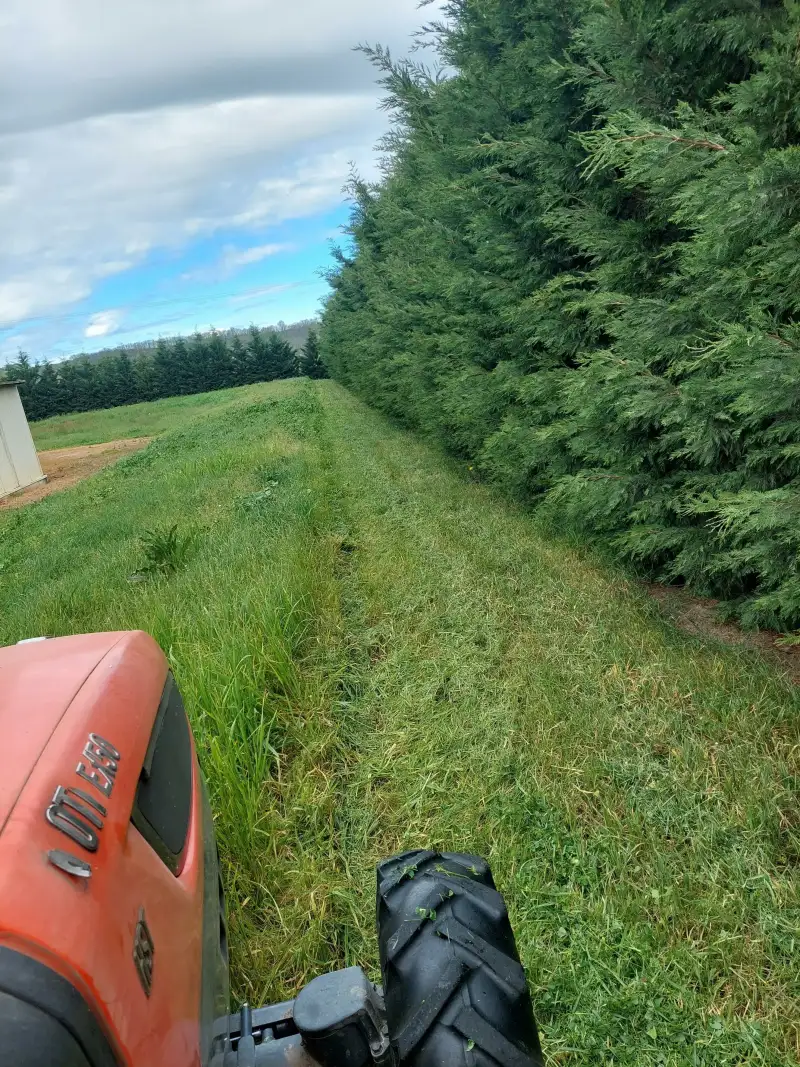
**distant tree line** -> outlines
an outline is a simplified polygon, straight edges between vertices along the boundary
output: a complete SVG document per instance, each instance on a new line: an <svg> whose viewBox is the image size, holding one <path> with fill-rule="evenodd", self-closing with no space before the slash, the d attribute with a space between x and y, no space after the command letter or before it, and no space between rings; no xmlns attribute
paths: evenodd
<svg viewBox="0 0 800 1067"><path fill-rule="evenodd" d="M87 354L76 354L71 358L86 358L92 363L111 355L126 351L131 357L154 350L158 343L158 339L146 339L144 340L120 344ZM272 326L265 327L266 331L280 334L296 348L302 347L309 331L317 326L317 320L312 318L288 324L282 321ZM249 332L249 328L232 328L216 331L229 344L237 334L245 337ZM163 338L169 344L178 340L178 335Z"/></svg>
<svg viewBox="0 0 800 1067"><path fill-rule="evenodd" d="M33 421L56 415L100 409L304 375L315 378L327 376L319 357L317 335L310 331L303 349L299 351L280 333L253 327L245 334L224 335L216 331L191 337L157 341L151 351L144 351L133 358L124 350L93 362L81 357L58 363L42 362L34 363L23 353L5 368L4 379L20 381L20 393L28 418Z"/></svg>
<svg viewBox="0 0 800 1067"><path fill-rule="evenodd" d="M749 625L791 630L800 621L800 4L769 0L445 0L446 22L433 21L424 32L445 73L367 49L382 74L394 125L384 141L383 179L376 186L354 179L351 242L339 252L321 333L323 356L334 376L386 412L439 439L493 481L539 508L555 525L607 546L651 576L722 599L730 613Z"/></svg>

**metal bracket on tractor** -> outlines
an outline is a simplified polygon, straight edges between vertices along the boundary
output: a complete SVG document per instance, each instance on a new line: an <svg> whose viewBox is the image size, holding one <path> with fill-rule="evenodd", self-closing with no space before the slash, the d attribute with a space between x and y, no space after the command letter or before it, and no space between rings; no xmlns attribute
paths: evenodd
<svg viewBox="0 0 800 1067"><path fill-rule="evenodd" d="M296 1000L252 1011L246 1004L223 1028L222 1046L211 1067L313 1067L343 1064L355 1066L374 1064L389 1067L394 1062L388 1037L382 996L358 966L317 977L302 991Z"/></svg>
<svg viewBox="0 0 800 1067"><path fill-rule="evenodd" d="M238 1015L221 1022L213 1067L357 1067L404 1065L429 1067L540 1067L542 1058L529 992L503 899L496 889L487 863L477 856L419 851L396 856L378 867L377 918L383 989L373 986L359 966L317 977L291 1002L252 1011L246 1005Z"/></svg>

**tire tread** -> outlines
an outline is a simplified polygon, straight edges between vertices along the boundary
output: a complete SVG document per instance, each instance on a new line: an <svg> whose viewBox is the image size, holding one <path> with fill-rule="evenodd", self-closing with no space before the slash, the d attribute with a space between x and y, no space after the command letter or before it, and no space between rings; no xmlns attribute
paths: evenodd
<svg viewBox="0 0 800 1067"><path fill-rule="evenodd" d="M488 864L477 856L419 850L386 861L378 867L378 931L389 1032L399 1067L541 1067L543 1061L528 988L503 898L497 891Z"/></svg>

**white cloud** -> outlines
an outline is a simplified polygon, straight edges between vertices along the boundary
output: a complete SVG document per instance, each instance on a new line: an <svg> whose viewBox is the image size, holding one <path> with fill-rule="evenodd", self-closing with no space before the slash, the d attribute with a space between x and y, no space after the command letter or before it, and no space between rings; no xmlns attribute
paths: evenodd
<svg viewBox="0 0 800 1067"><path fill-rule="evenodd" d="M327 95L363 91L375 78L365 61L352 55L352 47L365 39L405 47L410 33L423 21L415 0L303 0L290 4L278 0L126 0L3 0L5 19L0 47L0 96L16 104L0 113L0 129L30 129L94 115L149 109L168 105L273 94Z"/></svg>
<svg viewBox="0 0 800 1067"><path fill-rule="evenodd" d="M222 270L226 273L232 272L241 267L258 263L267 258L286 251L292 251L292 245L275 243L257 246L246 249L237 249L230 246L224 250L220 265Z"/></svg>
<svg viewBox="0 0 800 1067"><path fill-rule="evenodd" d="M88 296L91 290L86 281L80 279L79 274L66 263L58 267L51 266L44 260L31 272L20 272L16 278L0 283L0 328L18 324L43 310L42 293L57 293L60 303L73 303ZM0 249L0 274L11 274L14 269L14 257ZM3 226L3 213L0 211L0 226Z"/></svg>
<svg viewBox="0 0 800 1067"><path fill-rule="evenodd" d="M279 0L81 0L0 0L0 218L0 329L45 317L39 336L57 337L59 321L103 279L126 272L156 251L177 252L195 240L228 228L238 228L253 248L232 254L227 271L259 260L242 258L270 248L262 231L270 225L310 215L338 205L351 160L369 175L375 142L385 128L386 116L378 111L373 69L351 47L362 39L404 47L423 18L415 0L305 0L289 5ZM31 339L30 327L14 332Z"/></svg>
<svg viewBox="0 0 800 1067"><path fill-rule="evenodd" d="M270 243L247 248L240 248L231 244L225 247L217 262L210 267L203 267L180 274L180 280L186 282L218 282L229 278L244 267L254 265L270 257L295 250L296 246L288 243ZM203 229L205 224L203 220L194 220L198 234Z"/></svg>
<svg viewBox="0 0 800 1067"><path fill-rule="evenodd" d="M296 283L284 283L250 289L229 298L228 303L233 306L245 305L259 302L265 297L274 296L292 289L296 287Z"/></svg>
<svg viewBox="0 0 800 1067"><path fill-rule="evenodd" d="M254 230L339 204L351 155L368 167L381 122L369 96L258 98L107 117L0 139L0 233L0 277L9 280L0 284L0 327L9 327L30 317L51 314L88 296L97 280L128 269L154 248L181 248L193 237L230 227ZM349 146L345 153L336 147L343 142Z"/></svg>
<svg viewBox="0 0 800 1067"><path fill-rule="evenodd" d="M85 338L96 338L103 337L116 332L119 326L120 318L120 313L117 311L103 311L92 315L84 332Z"/></svg>

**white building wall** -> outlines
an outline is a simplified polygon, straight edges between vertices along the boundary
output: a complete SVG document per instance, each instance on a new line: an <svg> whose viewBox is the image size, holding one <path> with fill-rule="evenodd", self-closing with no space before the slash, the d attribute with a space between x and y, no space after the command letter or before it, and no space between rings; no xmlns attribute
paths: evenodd
<svg viewBox="0 0 800 1067"><path fill-rule="evenodd" d="M9 494L36 482L41 481L44 477L17 388L13 386L0 385L0 496Z"/></svg>

